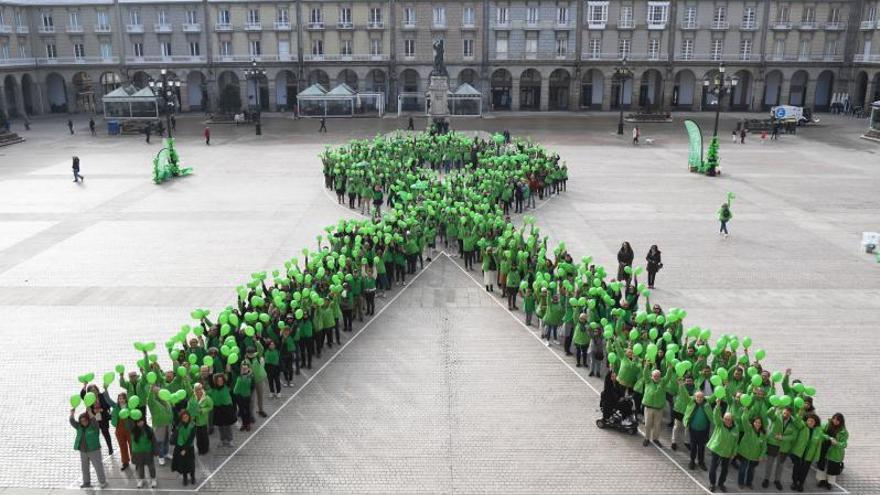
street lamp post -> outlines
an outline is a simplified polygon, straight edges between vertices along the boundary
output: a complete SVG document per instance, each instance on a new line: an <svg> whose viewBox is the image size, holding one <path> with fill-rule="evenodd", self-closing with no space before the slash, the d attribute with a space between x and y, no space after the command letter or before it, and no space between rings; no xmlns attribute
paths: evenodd
<svg viewBox="0 0 880 495"><path fill-rule="evenodd" d="M179 92L181 84L180 80L175 77L170 77L165 67L160 70L160 80L156 81L152 80L149 81L150 88L159 93L163 99L165 109L166 125L168 132L168 137L172 138L171 116L175 107L175 95Z"/></svg>
<svg viewBox="0 0 880 495"><path fill-rule="evenodd" d="M626 57L624 57L620 66L616 67L613 74L619 85L619 97L618 104L620 109L618 126L617 131L618 136L624 134L624 105L623 101L625 84L626 80L632 76L632 70L627 65Z"/></svg>
<svg viewBox="0 0 880 495"><path fill-rule="evenodd" d="M256 135L261 135L260 108L260 93L259 80L266 75L266 70L260 67L258 67L256 59L252 59L250 67L244 71L244 73L249 84L253 80L254 94L254 101L253 110L255 118L255 131Z"/></svg>
<svg viewBox="0 0 880 495"><path fill-rule="evenodd" d="M729 77L725 77L725 65L722 61L719 66L718 73L714 77L713 82L707 77L703 82L703 86L707 89L707 94L712 94L716 96L716 108L713 133L713 137L717 137L718 131L721 103L722 98L736 87L739 79L735 76Z"/></svg>

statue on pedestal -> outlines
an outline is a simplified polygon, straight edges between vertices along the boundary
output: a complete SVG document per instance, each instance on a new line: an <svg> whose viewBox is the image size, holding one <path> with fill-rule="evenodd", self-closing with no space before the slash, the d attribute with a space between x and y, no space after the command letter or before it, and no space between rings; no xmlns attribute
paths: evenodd
<svg viewBox="0 0 880 495"><path fill-rule="evenodd" d="M445 42L441 37L433 41L434 60L433 65L433 69L430 76L448 76L444 62L444 52Z"/></svg>

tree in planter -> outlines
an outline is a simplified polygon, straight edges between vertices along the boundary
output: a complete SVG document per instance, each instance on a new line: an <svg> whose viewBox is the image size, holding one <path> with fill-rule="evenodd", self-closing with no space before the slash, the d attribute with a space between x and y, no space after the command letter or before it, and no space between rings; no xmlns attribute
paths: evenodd
<svg viewBox="0 0 880 495"><path fill-rule="evenodd" d="M713 136L710 142L707 152L707 157L704 163L703 172L711 176L716 175L716 170L719 165L719 155L718 157L719 142L717 136Z"/></svg>
<svg viewBox="0 0 880 495"><path fill-rule="evenodd" d="M242 104L239 89L237 86L231 85L226 85L219 96L218 107L222 113L236 113L240 111Z"/></svg>

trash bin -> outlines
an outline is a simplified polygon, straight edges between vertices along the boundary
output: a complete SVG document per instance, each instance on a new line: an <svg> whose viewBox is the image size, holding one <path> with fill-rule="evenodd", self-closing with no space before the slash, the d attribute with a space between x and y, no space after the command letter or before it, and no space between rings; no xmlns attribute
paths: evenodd
<svg viewBox="0 0 880 495"><path fill-rule="evenodd" d="M108 121L107 124L107 130L109 135L119 135L120 131L120 126L118 121Z"/></svg>

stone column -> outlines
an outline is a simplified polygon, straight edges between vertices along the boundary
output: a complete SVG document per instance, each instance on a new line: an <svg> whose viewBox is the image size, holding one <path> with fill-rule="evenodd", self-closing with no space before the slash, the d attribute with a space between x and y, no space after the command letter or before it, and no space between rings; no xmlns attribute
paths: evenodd
<svg viewBox="0 0 880 495"><path fill-rule="evenodd" d="M571 78L569 90L569 104L568 109L572 111L576 111L580 109L580 99L581 93L580 89L581 87L580 76Z"/></svg>
<svg viewBox="0 0 880 495"><path fill-rule="evenodd" d="M240 97L242 104L243 109L250 109L251 100L249 98L249 87L250 81L245 79L240 81L239 87L240 93Z"/></svg>
<svg viewBox="0 0 880 495"><path fill-rule="evenodd" d="M806 90L803 103L803 108L813 108L815 105L815 97L817 85L817 81L813 80L809 80L806 85Z"/></svg>
<svg viewBox="0 0 880 495"><path fill-rule="evenodd" d="M190 110L189 101L189 91L187 81L183 79L180 86L179 90L180 100L180 112L187 112Z"/></svg>
<svg viewBox="0 0 880 495"><path fill-rule="evenodd" d="M520 82L519 78L514 78L512 81L512 85L510 90L511 94L511 111L520 111Z"/></svg>
<svg viewBox="0 0 880 495"><path fill-rule="evenodd" d="M0 88L0 112L7 116L9 115L9 110L8 112L6 97L5 90L1 85Z"/></svg>
<svg viewBox="0 0 880 495"><path fill-rule="evenodd" d="M539 106L539 110L543 111L547 111L549 107L549 77L542 77L541 82L540 97Z"/></svg>
<svg viewBox="0 0 880 495"><path fill-rule="evenodd" d="M268 79L268 96L269 100L268 105L270 112L277 112L277 105L276 82L274 79Z"/></svg>
<svg viewBox="0 0 880 495"><path fill-rule="evenodd" d="M662 93L661 97L662 99L660 107L661 111L666 112L672 111L671 110L673 98L673 94L675 85L673 77L672 78L664 79L662 89Z"/></svg>
<svg viewBox="0 0 880 495"><path fill-rule="evenodd" d="M15 91L14 89L17 111L19 117L23 117L26 113L22 84L21 84L20 79L15 86Z"/></svg>
<svg viewBox="0 0 880 495"><path fill-rule="evenodd" d="M760 111L763 104L764 95L765 87L765 83L764 79L757 79L753 81L752 92L752 98L750 104L749 111Z"/></svg>
<svg viewBox="0 0 880 495"><path fill-rule="evenodd" d="M614 96L612 91L614 84L614 76L608 76L604 79L603 86L603 93L601 105L601 109L604 111L608 111L612 110L611 103Z"/></svg>
<svg viewBox="0 0 880 495"><path fill-rule="evenodd" d="M779 94L779 105L789 105L790 89L790 79L783 78L781 84Z"/></svg>

